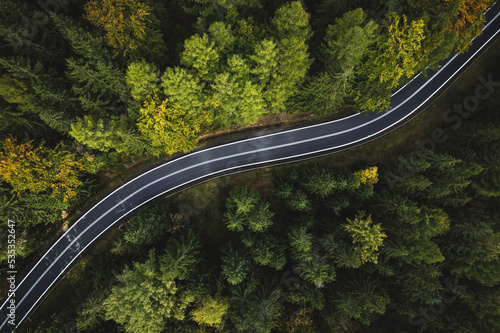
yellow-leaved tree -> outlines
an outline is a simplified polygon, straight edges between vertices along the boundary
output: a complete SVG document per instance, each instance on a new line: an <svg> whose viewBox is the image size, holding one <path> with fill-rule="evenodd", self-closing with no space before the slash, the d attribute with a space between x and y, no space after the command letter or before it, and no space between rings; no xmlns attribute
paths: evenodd
<svg viewBox="0 0 500 333"><path fill-rule="evenodd" d="M154 42L161 42L161 35L157 29L158 21L155 17L150 6L146 2L137 0L90 0L85 5L85 18L96 26L101 27L106 31L106 42L119 54L124 56L128 53L141 48L145 48Z"/></svg>
<svg viewBox="0 0 500 333"><path fill-rule="evenodd" d="M206 111L197 112L192 114L171 103L167 99L160 101L157 95L147 97L141 110L137 125L140 131L149 141L151 145L150 149L152 154L157 156L163 153L170 155L179 152L187 152L195 148L201 131L202 125L208 125L212 121L210 116Z"/></svg>
<svg viewBox="0 0 500 333"><path fill-rule="evenodd" d="M383 232L380 224L374 224L370 215L366 216L365 211L359 211L353 220L347 218L347 224L342 225L345 231L347 231L352 238L352 242L354 245L354 253L357 261L358 267L367 262L377 263L379 253L378 248L383 245L383 239L388 236Z"/></svg>
<svg viewBox="0 0 500 333"><path fill-rule="evenodd" d="M494 0L462 0L459 6L452 22L449 27L449 30L456 31L459 37L456 46L456 52L461 53L466 52L471 43L473 38L474 38L481 34L485 21L484 15L483 14L489 6L493 4ZM445 2L454 5L454 1L450 0L442 0Z"/></svg>
<svg viewBox="0 0 500 333"><path fill-rule="evenodd" d="M373 188L373 185L377 183L379 179L378 176L378 168L375 166L367 169L359 170L353 173L353 174L356 178L360 180L361 183L366 184Z"/></svg>
<svg viewBox="0 0 500 333"><path fill-rule="evenodd" d="M55 197L61 195L64 202L76 196L78 187L83 184L78 177L81 171L85 169L83 161L75 159L75 155L63 149L62 144L60 144L54 149L50 149L42 146L35 148L32 141L27 142L19 145L16 138L11 137L4 140L0 153L0 179L7 182L13 187L13 191L19 195L27 191L34 193L48 192Z"/></svg>

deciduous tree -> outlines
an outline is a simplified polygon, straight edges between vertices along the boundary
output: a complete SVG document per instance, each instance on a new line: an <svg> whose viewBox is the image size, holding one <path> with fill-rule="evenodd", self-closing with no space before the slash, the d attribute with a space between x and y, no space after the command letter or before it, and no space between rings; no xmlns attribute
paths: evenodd
<svg viewBox="0 0 500 333"><path fill-rule="evenodd" d="M64 202L75 197L78 189L83 183L78 177L80 172L84 170L83 162L76 160L74 155L63 149L62 143L54 149L42 147L34 148L32 141L21 144L17 144L17 139L10 137L3 142L2 149L0 153L0 174L1 178L12 186L14 192L21 194L27 191L35 193L47 192L54 196L62 195Z"/></svg>
<svg viewBox="0 0 500 333"><path fill-rule="evenodd" d="M207 124L211 121L209 115L205 112L193 115L166 100L160 102L157 96L153 96L146 99L144 106L140 111L141 116L138 120L138 127L140 131L149 141L151 145L151 150L154 155L166 154L170 155L180 151L187 152L195 148L202 126Z"/></svg>

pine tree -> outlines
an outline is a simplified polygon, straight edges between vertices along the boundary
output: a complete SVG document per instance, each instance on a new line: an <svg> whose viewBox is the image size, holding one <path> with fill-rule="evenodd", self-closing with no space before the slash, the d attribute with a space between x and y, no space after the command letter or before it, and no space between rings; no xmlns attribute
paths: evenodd
<svg viewBox="0 0 500 333"><path fill-rule="evenodd" d="M198 112L203 108L206 98L202 92L204 85L197 76L184 68L178 67L173 68L167 68L162 77L162 81L161 86L163 87L165 95L174 103L180 106L185 110L192 112Z"/></svg>
<svg viewBox="0 0 500 333"><path fill-rule="evenodd" d="M348 223L343 225L344 230L347 231L352 238L352 242L354 246L354 253L358 259L360 266L368 262L372 262L376 264L379 256L378 249L383 243L383 239L388 236L383 232L380 224L374 224L370 215L365 218L365 211L359 211L354 220L347 219Z"/></svg>
<svg viewBox="0 0 500 333"><path fill-rule="evenodd" d="M124 116L119 117L113 116L109 119L97 119L91 116L85 116L82 118L77 118L76 122L71 125L71 130L69 134L77 140L91 148L106 152L113 149L120 153L124 153L139 156L144 154L148 147L142 136L132 127Z"/></svg>

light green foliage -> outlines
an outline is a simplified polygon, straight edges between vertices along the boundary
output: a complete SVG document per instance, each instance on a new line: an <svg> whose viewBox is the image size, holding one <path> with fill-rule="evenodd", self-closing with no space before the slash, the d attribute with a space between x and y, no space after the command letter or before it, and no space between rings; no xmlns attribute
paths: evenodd
<svg viewBox="0 0 500 333"><path fill-rule="evenodd" d="M312 61L309 57L307 42L311 34L309 23L309 14L305 11L300 2L295 1L283 6L277 11L273 20L273 24L277 31L278 40L277 47L278 53L276 71L272 74L271 79L264 93L264 98L268 104L268 108L276 112L284 111L288 99L295 95L298 91L300 85L303 81ZM273 48L266 45L271 53ZM273 63L266 61L268 67Z"/></svg>
<svg viewBox="0 0 500 333"><path fill-rule="evenodd" d="M134 62L130 63L127 69L126 74L126 83L130 90L131 95L134 100L140 103L145 99L147 95L152 95L159 92L158 82L159 78L155 64L149 63L143 60L139 62Z"/></svg>
<svg viewBox="0 0 500 333"><path fill-rule="evenodd" d="M204 325L213 326L217 326L221 324L223 318L226 314L229 308L229 300L224 298L213 298L210 296L205 296L197 308L192 312L193 320L199 324Z"/></svg>
<svg viewBox="0 0 500 333"><path fill-rule="evenodd" d="M263 108L264 104L259 87L254 85L249 81L238 80L235 76L228 73L218 74L215 80L213 87L214 94L213 97L213 102L217 105L215 118L215 122L219 124L222 128L227 128L234 123L245 124L250 124L255 123L264 112Z"/></svg>
<svg viewBox="0 0 500 333"><path fill-rule="evenodd" d="M99 290L99 294L95 292L88 297L83 304L81 309L78 314L76 321L77 328L80 330L86 330L95 329L104 319L104 312L103 301L105 300L106 294Z"/></svg>
<svg viewBox="0 0 500 333"><path fill-rule="evenodd" d="M161 103L156 95L147 99L143 107L140 111L141 115L138 120L138 127L143 136L149 140L152 154L157 155L166 153L170 155L181 151L185 153L195 148L202 125L208 125L211 121L209 116L205 111L198 114L189 113L166 100Z"/></svg>
<svg viewBox="0 0 500 333"><path fill-rule="evenodd" d="M194 69L196 72L198 77L205 79L213 78L219 58L219 54L215 46L215 42L210 40L207 34L204 34L200 37L197 33L185 41L184 46L184 50L181 56L181 64Z"/></svg>
<svg viewBox="0 0 500 333"><path fill-rule="evenodd" d="M71 123L71 130L69 134L77 140L91 148L106 152L113 149L120 153L132 154L138 156L144 154L147 148L147 145L137 130L133 129L125 117L112 116L109 120L100 119L90 116L85 116L82 118L77 118L75 123Z"/></svg>
<svg viewBox="0 0 500 333"><path fill-rule="evenodd" d="M400 17L393 12L390 17L390 22L387 31L391 38L383 37L377 42L376 53L370 54L370 60L374 62L372 63L364 74L373 82L379 81L380 83L388 82L390 88L394 88L398 85L399 79L403 76L409 78L414 74L414 70L421 52L421 42L424 38L423 31L424 24L422 20L412 21L409 25L405 16L403 16L403 21L400 28ZM383 64L383 67L374 67Z"/></svg>
<svg viewBox="0 0 500 333"><path fill-rule="evenodd" d="M306 40L310 38L311 32L309 24L309 19L310 15L305 11L300 1L294 1L284 5L277 10L272 21L273 25L277 29L277 33L280 38L294 36L301 40Z"/></svg>
<svg viewBox="0 0 500 333"><path fill-rule="evenodd" d="M424 24L423 20L417 20L411 21L408 25L406 16L402 14L402 23L400 16L393 12L387 15L388 21L387 25L379 36L374 48L368 54L368 58L364 65L360 67L358 72L362 79L356 87L354 95L360 109L366 111L385 110L389 107L388 102L387 93L398 86L402 77L410 78L415 73L415 69L422 57L421 42L424 38Z"/></svg>
<svg viewBox="0 0 500 333"><path fill-rule="evenodd" d="M204 84L200 82L200 79L184 68L176 67L174 68L167 68L162 77L162 82L161 86L164 88L164 92L170 99L174 103L180 106L185 110L192 112L196 112L200 111L204 104L204 98L202 91Z"/></svg>
<svg viewBox="0 0 500 333"><path fill-rule="evenodd" d="M323 50L325 58L325 65L336 71L341 70L351 69L357 66L370 45L374 41L375 35L378 25L372 20L366 21L365 15L362 9L359 8L352 11L345 13L341 18L337 18L334 25L329 25L325 37L326 45Z"/></svg>
<svg viewBox="0 0 500 333"><path fill-rule="evenodd" d="M317 195L322 198L325 198L336 192L346 191L347 192L354 192L361 187L361 182L352 175L346 175L339 173L335 174L331 171L324 169L312 170L311 174L303 183L304 188L312 194Z"/></svg>
<svg viewBox="0 0 500 333"><path fill-rule="evenodd" d="M354 252L359 261L359 265L363 265L367 262L372 262L376 264L379 256L378 249L383 243L383 239L388 236L383 232L380 224L374 224L370 215L365 218L366 213L363 211L359 211L354 220L347 219L348 223L343 225L344 230L346 230L352 238L352 241L354 245Z"/></svg>
<svg viewBox="0 0 500 333"><path fill-rule="evenodd" d="M210 39L214 41L217 48L219 52L225 53L229 53L232 49L236 39L231 29L231 26L222 21L212 23L208 29L210 37Z"/></svg>
<svg viewBox="0 0 500 333"><path fill-rule="evenodd" d="M269 208L270 204L262 200L258 191L254 189L246 187L235 187L230 193L228 198L226 201L226 212L224 216L228 229L241 232L247 228L254 232L263 232L271 226L274 213Z"/></svg>
<svg viewBox="0 0 500 333"><path fill-rule="evenodd" d="M277 71L273 76L264 94L264 98L268 103L268 107L272 109L276 112L282 111L285 107L288 99L297 93L300 85L304 79L308 69L312 62L309 58L308 49L306 42L295 37L282 39L278 45L279 53Z"/></svg>
<svg viewBox="0 0 500 333"><path fill-rule="evenodd" d="M135 262L132 268L126 268L122 274L117 277L119 284L112 289L111 293L104 302L105 316L107 320L111 319L122 325L126 332L158 332L163 329L168 319L173 318L180 320L184 319L187 306L194 301L194 297L189 290L178 283L177 279L186 278L177 274L185 262L175 262L163 260L160 264L155 254L151 249L147 262L141 263ZM190 260L188 265L195 261L196 252L188 253Z"/></svg>
<svg viewBox="0 0 500 333"><path fill-rule="evenodd" d="M251 59L253 63L253 68L252 66L251 72L256 78L256 82L262 86L264 86L268 83L272 76L275 72L278 65L278 51L276 47L276 43L269 39L263 39L260 43L255 46L254 54L249 55L249 59Z"/></svg>

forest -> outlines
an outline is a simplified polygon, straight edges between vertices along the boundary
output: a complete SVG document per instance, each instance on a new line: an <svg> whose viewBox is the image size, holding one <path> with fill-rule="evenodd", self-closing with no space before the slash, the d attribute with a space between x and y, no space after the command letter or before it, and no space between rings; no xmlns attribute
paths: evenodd
<svg viewBox="0 0 500 333"><path fill-rule="evenodd" d="M310 114L320 120L341 115L388 111L391 94L418 73L439 68L440 61L467 50L472 38L480 34L485 22L483 13L494 0L292 0L52 0L28 1L0 0L0 193L1 237L6 239L8 219L16 221L16 254L20 265L46 247L74 214L115 176L139 160L151 162L195 149L202 135L245 128L268 116ZM497 92L479 111L465 121L438 150L406 158L407 171L401 174L401 160L394 160L391 172L367 164L355 169L336 169L318 165L277 171L265 189L239 185L228 190L219 215L224 231L216 247L174 202L161 200L142 209L123 224L123 235L114 245L107 265L119 273L93 274L92 268L82 271L89 284L75 319L81 332L328 332L342 329L387 331L420 329L435 332L495 332L499 331L500 276L498 116L492 112L499 105ZM7 244L0 243L0 274L6 273ZM40 332L59 331L58 321L40 323Z"/></svg>

